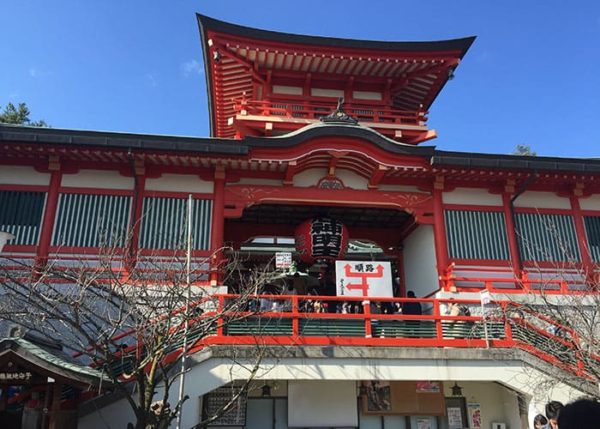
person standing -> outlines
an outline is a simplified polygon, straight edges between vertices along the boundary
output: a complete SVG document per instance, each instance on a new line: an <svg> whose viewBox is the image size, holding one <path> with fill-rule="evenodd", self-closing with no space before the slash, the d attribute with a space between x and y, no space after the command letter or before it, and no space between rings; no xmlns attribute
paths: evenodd
<svg viewBox="0 0 600 429"><path fill-rule="evenodd" d="M402 307L402 315L418 316L422 315L422 308L421 303L415 300L416 301L409 301L403 302ZM406 325L410 332L410 336L413 337L419 336L419 329L421 324L421 320L407 320ZM407 291L407 298L416 299L415 293L412 291Z"/></svg>

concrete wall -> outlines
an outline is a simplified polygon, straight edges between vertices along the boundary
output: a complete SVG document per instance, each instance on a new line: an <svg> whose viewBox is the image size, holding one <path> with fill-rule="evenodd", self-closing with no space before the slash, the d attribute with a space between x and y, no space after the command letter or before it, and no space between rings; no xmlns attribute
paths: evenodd
<svg viewBox="0 0 600 429"><path fill-rule="evenodd" d="M419 225L404 241L404 277L406 284L406 289L414 291L417 297L421 297L429 294L438 289L439 285L436 263L433 229L432 225Z"/></svg>

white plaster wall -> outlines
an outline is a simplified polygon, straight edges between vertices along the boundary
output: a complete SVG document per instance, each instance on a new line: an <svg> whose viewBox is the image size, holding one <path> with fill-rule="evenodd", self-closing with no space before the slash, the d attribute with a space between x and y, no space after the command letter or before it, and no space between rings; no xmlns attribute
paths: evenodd
<svg viewBox="0 0 600 429"><path fill-rule="evenodd" d="M433 228L431 225L419 225L404 241L404 277L406 284L406 290L413 290L418 298L429 294L439 288L439 283L436 265L435 245L434 241Z"/></svg>
<svg viewBox="0 0 600 429"><path fill-rule="evenodd" d="M150 178L146 179L145 189L149 191L189 192L202 193L213 193L213 182L205 181L194 175L163 174L160 178Z"/></svg>
<svg viewBox="0 0 600 429"><path fill-rule="evenodd" d="M293 185L297 187L306 187L315 186L319 180L327 175L327 169L324 168L320 169L311 169L305 170L295 175L293 179Z"/></svg>
<svg viewBox="0 0 600 429"><path fill-rule="evenodd" d="M368 180L365 178L351 171L343 169L336 169L335 175L343 182L345 186L352 189L363 190L368 190Z"/></svg>
<svg viewBox="0 0 600 429"><path fill-rule="evenodd" d="M36 171L33 167L23 166L2 166L0 169L0 184L30 185L49 185L50 173L43 173Z"/></svg>
<svg viewBox="0 0 600 429"><path fill-rule="evenodd" d="M277 186L281 186L283 181L279 180L270 179L256 178L242 178L237 182L231 184L236 185L262 185Z"/></svg>
<svg viewBox="0 0 600 429"><path fill-rule="evenodd" d="M450 192L446 192L442 193L442 199L444 204L463 204L472 205L495 206L502 206L502 197L499 195L489 193L487 190L474 188L457 188Z"/></svg>
<svg viewBox="0 0 600 429"><path fill-rule="evenodd" d="M466 399L466 403L479 403L481 408L482 424L481 428L491 428L491 422L501 422L506 423L508 429L521 429L521 422L519 412L517 393L497 383L487 382L469 382L457 380L458 385L463 388L463 395ZM445 396L452 396L451 388L454 382L448 382L444 384Z"/></svg>
<svg viewBox="0 0 600 429"><path fill-rule="evenodd" d="M77 427L80 429L96 429L119 428L125 428L128 422L135 423L135 418L130 406L126 400L122 399L96 411L79 418Z"/></svg>
<svg viewBox="0 0 600 429"><path fill-rule="evenodd" d="M579 202L581 209L586 210L600 210L600 195L592 195L589 197L585 198L581 198L580 197Z"/></svg>
<svg viewBox="0 0 600 429"><path fill-rule="evenodd" d="M288 386L288 425L295 427L358 427L357 392L356 383L353 379L349 381L289 381Z"/></svg>
<svg viewBox="0 0 600 429"><path fill-rule="evenodd" d="M61 184L64 187L100 188L107 189L111 189L130 190L134 188L134 181L133 177L127 177L120 175L118 171L102 170L82 170L75 174L63 174Z"/></svg>
<svg viewBox="0 0 600 429"><path fill-rule="evenodd" d="M560 197L551 192L526 191L513 202L515 207L539 208L562 209L569 209L571 208L569 199L564 197Z"/></svg>

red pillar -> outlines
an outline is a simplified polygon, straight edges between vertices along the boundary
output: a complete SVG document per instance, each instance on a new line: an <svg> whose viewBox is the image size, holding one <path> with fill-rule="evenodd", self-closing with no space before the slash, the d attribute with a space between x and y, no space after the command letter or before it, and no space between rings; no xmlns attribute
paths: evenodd
<svg viewBox="0 0 600 429"><path fill-rule="evenodd" d="M441 276L445 275L448 267L448 257L446 231L443 208L442 193L444 184L443 183L443 178L438 178L434 184L433 195L434 228L435 249L436 253L438 275Z"/></svg>
<svg viewBox="0 0 600 429"><path fill-rule="evenodd" d="M520 279L521 273L521 267L522 267L516 232L515 224L512 211L511 210L511 193L505 191L502 195L503 207L508 245L509 245L510 259L511 264L516 277Z"/></svg>
<svg viewBox="0 0 600 429"><path fill-rule="evenodd" d="M44 265L48 259L49 249L51 242L58 204L59 192L62 176L59 164L51 162L50 166L52 170L46 201L46 206L44 212L39 241L36 253L36 264L38 267Z"/></svg>
<svg viewBox="0 0 600 429"><path fill-rule="evenodd" d="M221 166L217 166L214 177L213 203L212 214L211 237L211 243L210 247L211 253L211 268L210 279L211 285L215 285L219 283L221 276L220 270L223 256L224 236L224 200L225 178L225 169Z"/></svg>
<svg viewBox="0 0 600 429"><path fill-rule="evenodd" d="M145 176L141 175L138 176L136 170L136 174L134 188L134 193L131 210L130 223L130 229L131 233L130 240L128 244L126 267L128 271L135 266L137 259L137 254L139 246L139 238L141 227L143 206L145 187Z"/></svg>
<svg viewBox="0 0 600 429"><path fill-rule="evenodd" d="M584 272L588 278L592 278L594 272L593 269L593 262L589 253L589 246L585 229L583 217L581 213L581 208L579 202L579 198L575 193L582 192L578 189L574 189L574 194L570 195L570 202L573 215L575 230L577 235L577 239L581 256L581 261Z"/></svg>

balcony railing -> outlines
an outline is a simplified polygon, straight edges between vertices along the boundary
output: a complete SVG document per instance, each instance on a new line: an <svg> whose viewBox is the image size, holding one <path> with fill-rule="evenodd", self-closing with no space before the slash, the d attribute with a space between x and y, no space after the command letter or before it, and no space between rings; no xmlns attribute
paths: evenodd
<svg viewBox="0 0 600 429"><path fill-rule="evenodd" d="M239 99L234 102L235 112L239 115L273 116L277 117L295 119L317 120L331 113L335 108L335 104L311 102L293 102L263 101ZM427 111L408 111L392 109L384 106L379 106L345 103L344 108L345 112L360 122L369 122L381 124L424 126L427 119Z"/></svg>
<svg viewBox="0 0 600 429"><path fill-rule="evenodd" d="M488 348L518 348L547 362L584 378L600 366L600 356L591 353L584 357L581 353L583 348L576 332L539 313L509 301L494 301L486 306L482 315L480 301L459 299L359 298L326 296L264 295L256 297L255 308L249 308L244 318L239 313L229 314L220 310L227 307L227 300L235 300L237 295L218 295L213 297L215 301L215 311L206 313L201 317L218 317L212 335L197 339L192 351L199 350L208 345L243 345L256 344L259 337L260 344L298 346L306 345L427 347ZM424 310L423 315L412 315L399 313L381 313L381 309L391 305L400 307L407 302L419 302ZM470 307L472 316L450 316L445 310L451 303ZM342 304L355 304L356 313L339 313ZM263 311L265 301L272 304L272 309Z"/></svg>
<svg viewBox="0 0 600 429"><path fill-rule="evenodd" d="M510 294L546 294L551 295L596 293L586 276L579 270L571 268L544 268L524 270L518 277L510 267L495 267L461 266L451 264L446 271L445 275L441 276L442 290L449 292L479 292L485 289L491 293Z"/></svg>

